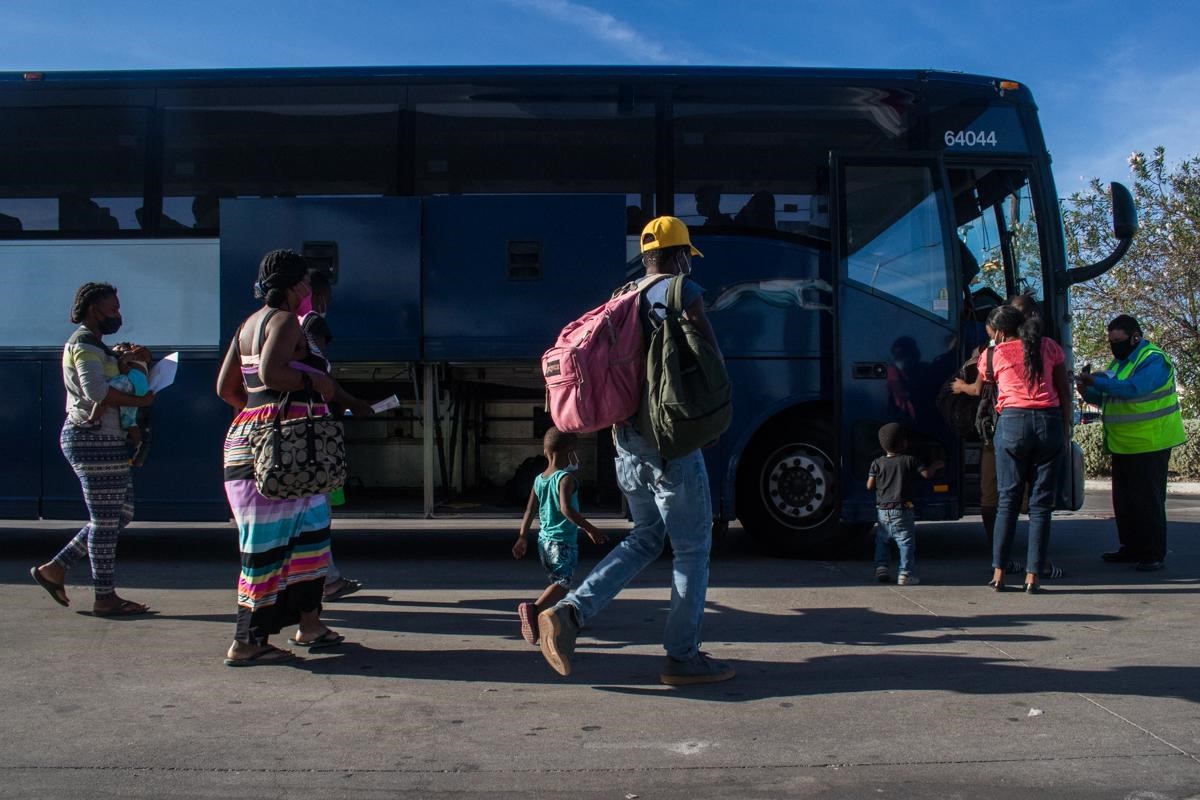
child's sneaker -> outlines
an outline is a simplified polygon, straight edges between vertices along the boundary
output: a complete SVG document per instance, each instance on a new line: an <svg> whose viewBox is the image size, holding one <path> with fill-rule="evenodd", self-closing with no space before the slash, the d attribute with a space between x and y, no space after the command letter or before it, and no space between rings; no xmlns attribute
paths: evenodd
<svg viewBox="0 0 1200 800"><path fill-rule="evenodd" d="M890 581L891 577L888 568L885 566L877 566L875 570L875 575L879 583L886 583Z"/></svg>
<svg viewBox="0 0 1200 800"><path fill-rule="evenodd" d="M919 577L908 573L901 573L897 581L898 585L916 585L920 583Z"/></svg>
<svg viewBox="0 0 1200 800"><path fill-rule="evenodd" d="M538 642L538 629L536 619L537 614L535 604L528 602L521 602L517 608L517 612L520 623L520 630L522 637L530 644L535 646Z"/></svg>

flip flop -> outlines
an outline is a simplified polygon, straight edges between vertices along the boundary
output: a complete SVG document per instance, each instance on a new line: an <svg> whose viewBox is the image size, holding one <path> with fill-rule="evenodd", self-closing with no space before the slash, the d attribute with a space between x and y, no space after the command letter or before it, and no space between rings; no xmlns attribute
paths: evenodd
<svg viewBox="0 0 1200 800"><path fill-rule="evenodd" d="M30 569L30 574L34 581L38 584L60 605L65 607L69 606L69 600L66 595L64 585L50 580L41 575L36 565Z"/></svg>
<svg viewBox="0 0 1200 800"><path fill-rule="evenodd" d="M311 650L326 648L336 646L342 643L345 639L344 635L338 634L329 629L325 629L327 630L315 639L308 641L303 641L293 638L288 639L289 644L300 647L305 647Z"/></svg>
<svg viewBox="0 0 1200 800"><path fill-rule="evenodd" d="M354 580L344 578L340 580L341 584L339 588L327 594L323 595L323 602L329 602L336 601L341 599L360 590L364 586L361 582Z"/></svg>
<svg viewBox="0 0 1200 800"><path fill-rule="evenodd" d="M292 661L297 658L295 654L268 644L261 650L251 656L242 658L226 658L222 661L226 667L247 667L285 663Z"/></svg>
<svg viewBox="0 0 1200 800"><path fill-rule="evenodd" d="M136 616L151 613L149 607L129 600L123 600L121 604L110 610L106 611L101 611L93 610L93 616L106 618L111 617L119 617Z"/></svg>

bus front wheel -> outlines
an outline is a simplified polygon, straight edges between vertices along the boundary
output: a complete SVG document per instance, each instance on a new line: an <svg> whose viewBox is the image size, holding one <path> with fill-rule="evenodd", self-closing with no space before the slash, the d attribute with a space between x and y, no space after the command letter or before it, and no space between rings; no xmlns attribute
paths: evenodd
<svg viewBox="0 0 1200 800"><path fill-rule="evenodd" d="M834 438L831 426L819 421L771 426L759 433L743 455L738 474L738 513L744 528L762 548L771 554L799 558L826 555L842 544L848 534L837 522L839 499L837 467L834 457Z"/></svg>

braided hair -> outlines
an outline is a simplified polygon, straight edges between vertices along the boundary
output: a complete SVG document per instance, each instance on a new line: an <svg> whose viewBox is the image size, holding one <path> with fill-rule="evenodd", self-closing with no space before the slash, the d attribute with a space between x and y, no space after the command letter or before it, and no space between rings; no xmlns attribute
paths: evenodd
<svg viewBox="0 0 1200 800"><path fill-rule="evenodd" d="M270 308L281 308L287 303L287 290L304 280L308 273L308 264L304 257L290 249L277 249L267 253L260 262L257 279L254 285L254 294L257 299L262 299Z"/></svg>
<svg viewBox="0 0 1200 800"><path fill-rule="evenodd" d="M1024 352L1024 362L1027 385L1034 386L1039 382L1043 374L1044 368L1041 349L1043 335L1039 318L1035 316L1027 318L1019 309L1011 305L1002 305L992 310L988 317L986 325L1005 334L1009 338L1019 338L1022 343Z"/></svg>
<svg viewBox="0 0 1200 800"><path fill-rule="evenodd" d="M116 287L107 283L88 282L80 286L76 293L69 320L74 324L81 324L87 315L91 305L110 296L117 295Z"/></svg>

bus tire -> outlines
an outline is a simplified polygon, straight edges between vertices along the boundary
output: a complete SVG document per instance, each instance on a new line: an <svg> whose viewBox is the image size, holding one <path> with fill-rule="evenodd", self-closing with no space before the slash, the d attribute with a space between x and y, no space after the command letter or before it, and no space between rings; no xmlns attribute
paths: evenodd
<svg viewBox="0 0 1200 800"><path fill-rule="evenodd" d="M847 544L852 532L839 524L837 511L839 506L838 474L832 425L822 419L776 424L763 429L753 439L740 460L737 481L738 516L758 547L771 555L795 558L812 558L834 554Z"/></svg>

